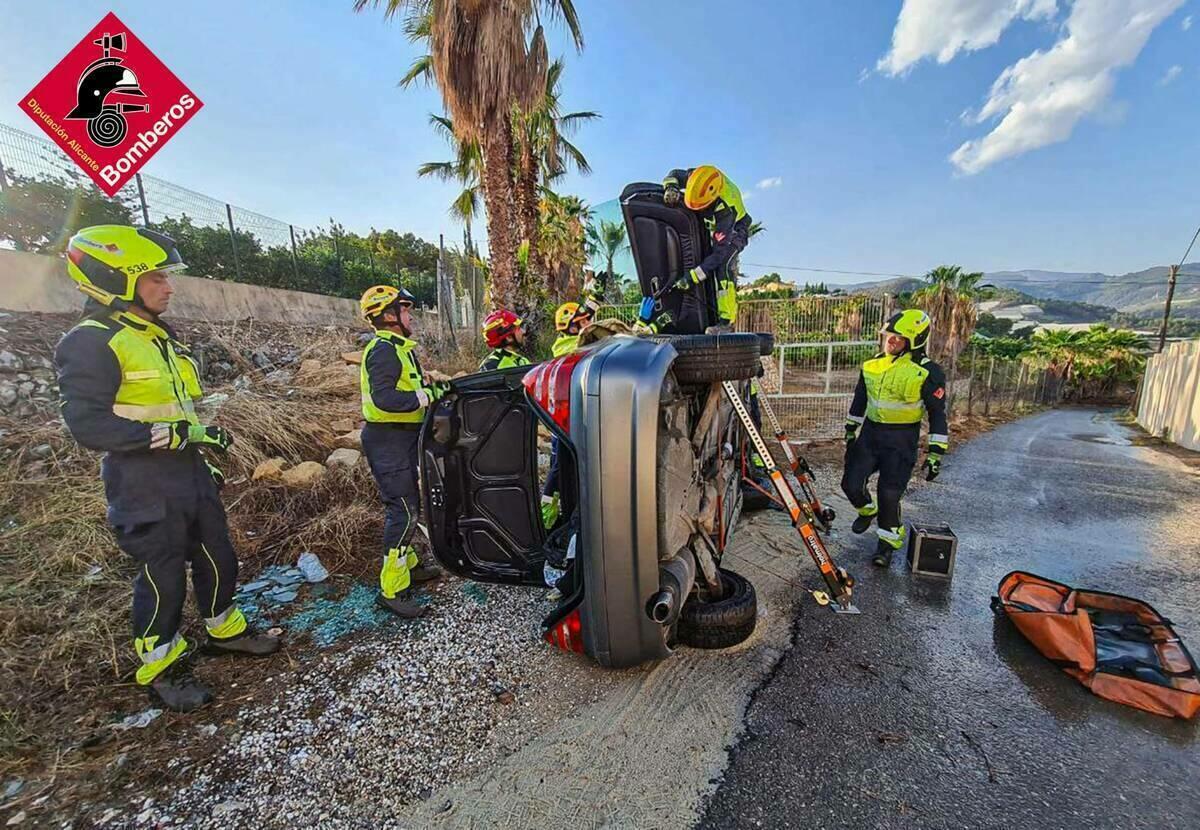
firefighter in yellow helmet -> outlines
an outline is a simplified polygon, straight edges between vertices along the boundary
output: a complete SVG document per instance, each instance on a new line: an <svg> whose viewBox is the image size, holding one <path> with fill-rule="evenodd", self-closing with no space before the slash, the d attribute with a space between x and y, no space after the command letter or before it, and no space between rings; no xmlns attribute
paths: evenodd
<svg viewBox="0 0 1200 830"><path fill-rule="evenodd" d="M873 563L884 568L890 565L894 552L904 545L906 537L900 502L917 460L922 419L929 417L927 456L923 466L930 482L938 476L949 441L946 407L946 389L943 369L924 354L932 323L926 312L911 308L893 315L883 328L884 350L863 363L845 426L847 449L841 488L859 513L851 528L856 533L863 533L877 520L878 545ZM878 471L877 500L871 499L867 489L868 478Z"/></svg>
<svg viewBox="0 0 1200 830"><path fill-rule="evenodd" d="M597 304L591 300L582 304L575 302L567 302L560 305L555 313L555 326L558 336L551 348L552 355L557 358L578 349L581 331L593 320Z"/></svg>
<svg viewBox="0 0 1200 830"><path fill-rule="evenodd" d="M279 638L254 633L233 600L239 569L218 491L224 479L205 454L225 451L234 439L222 428L201 423L194 406L201 393L197 365L162 315L167 310L173 291L168 274L185 267L172 239L148 229L104 224L80 230L67 244L67 272L88 297L84 319L64 336L55 351L64 420L74 439L85 447L105 453L101 468L108 505L107 515L119 547L136 561L132 612L135 649L141 661L135 679L166 707L176 711L191 711L212 700L210 690L192 678L183 657L190 644L179 632L189 564L194 595L207 632L205 649L210 652L260 656L278 651Z"/></svg>
<svg viewBox="0 0 1200 830"><path fill-rule="evenodd" d="M442 574L435 566L421 564L411 541L416 528L419 508L418 471L418 439L427 409L444 391L440 385L428 383L416 356L411 311L415 298L406 290L381 284L370 288L360 298L361 315L373 328L376 334L364 349L360 369L362 412L366 423L362 432L362 447L379 488L385 511L383 558L377 604L401 618L417 618L425 609L412 598L411 585L436 579Z"/></svg>
<svg viewBox="0 0 1200 830"><path fill-rule="evenodd" d="M599 306L599 302L590 295L583 304L571 301L560 304L555 313L555 327L558 335L551 348L552 356L556 358L569 354L579 348L581 331L592 321ZM558 482L559 471L558 456L559 443L557 437L552 437L551 446L550 467L543 487L541 506L544 525L549 528L555 524L559 515L558 502L559 487Z"/></svg>
<svg viewBox="0 0 1200 830"><path fill-rule="evenodd" d="M698 214L712 233L713 244L709 255L680 281L680 288L685 289L711 278L717 280L717 311L721 325L733 325L737 317L736 266L734 259L748 244L752 219L746 210L740 190L721 170L711 165L702 165L696 168L671 170L663 180L665 204L674 206L682 202L686 208Z"/></svg>

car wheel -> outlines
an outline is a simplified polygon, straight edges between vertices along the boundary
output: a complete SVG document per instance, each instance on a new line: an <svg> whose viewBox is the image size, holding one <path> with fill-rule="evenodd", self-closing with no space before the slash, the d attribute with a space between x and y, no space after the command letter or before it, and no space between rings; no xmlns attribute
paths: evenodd
<svg viewBox="0 0 1200 830"><path fill-rule="evenodd" d="M683 384L697 384L728 380L744 380L756 377L760 371L760 336L752 333L729 333L709 335L657 335L650 338L656 342L667 343L673 346L678 354L673 366L677 380Z"/></svg>
<svg viewBox="0 0 1200 830"><path fill-rule="evenodd" d="M721 569L720 573L725 593L723 599L712 602L704 602L695 597L689 599L682 610L678 627L678 641L685 645L705 649L717 649L730 647L746 640L754 631L757 614L757 602L754 586L745 578L729 570Z"/></svg>
<svg viewBox="0 0 1200 830"><path fill-rule="evenodd" d="M759 339L759 352L760 356L771 356L775 348L775 338L773 333L767 332L760 332L756 334Z"/></svg>

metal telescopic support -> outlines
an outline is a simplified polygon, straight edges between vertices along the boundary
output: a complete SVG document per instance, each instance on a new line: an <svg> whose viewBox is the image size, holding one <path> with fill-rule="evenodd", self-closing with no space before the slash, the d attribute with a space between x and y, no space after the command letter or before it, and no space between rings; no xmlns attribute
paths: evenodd
<svg viewBox="0 0 1200 830"><path fill-rule="evenodd" d="M805 547L816 564L834 601L830 606L836 613L859 614L859 609L850 602L854 580L846 571L835 564L814 525L816 519L809 504L798 500L783 473L775 463L767 447L733 381L722 381L721 385L752 443L763 461L773 485Z"/></svg>
<svg viewBox="0 0 1200 830"><path fill-rule="evenodd" d="M815 519L822 530L827 533L831 530L835 514L833 509L822 505L816 492L814 474L806 459L796 454L780 422L769 403L765 394L758 394L758 405L767 419L794 475L800 485L802 494L807 502Z"/></svg>

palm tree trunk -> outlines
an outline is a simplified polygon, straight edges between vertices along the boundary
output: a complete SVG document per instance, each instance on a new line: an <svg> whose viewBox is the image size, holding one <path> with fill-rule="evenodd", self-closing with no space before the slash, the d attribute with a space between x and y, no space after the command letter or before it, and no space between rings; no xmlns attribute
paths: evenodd
<svg viewBox="0 0 1200 830"><path fill-rule="evenodd" d="M484 159L482 184L487 217L488 242L491 278L491 298L495 307L516 309L523 293L518 280L516 227L512 188L512 131L506 120L483 130L482 147Z"/></svg>
<svg viewBox="0 0 1200 830"><path fill-rule="evenodd" d="M519 150L516 188L514 197L520 233L520 240L527 240L529 244L531 271L546 271L548 278L552 278L542 258L538 237L539 217L537 192L538 172L532 149L523 141ZM551 285L550 289L552 294L555 286Z"/></svg>

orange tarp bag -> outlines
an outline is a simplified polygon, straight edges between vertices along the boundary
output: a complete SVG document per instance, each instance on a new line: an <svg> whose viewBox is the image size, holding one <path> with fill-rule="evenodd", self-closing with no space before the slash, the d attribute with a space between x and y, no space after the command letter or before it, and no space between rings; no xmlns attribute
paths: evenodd
<svg viewBox="0 0 1200 830"><path fill-rule="evenodd" d="M1079 590L1027 572L1015 571L1001 579L991 608L1005 615L1038 650L1098 696L1163 716L1191 718L1200 710L1200 676L1197 665L1168 620L1144 601L1104 592Z"/></svg>

